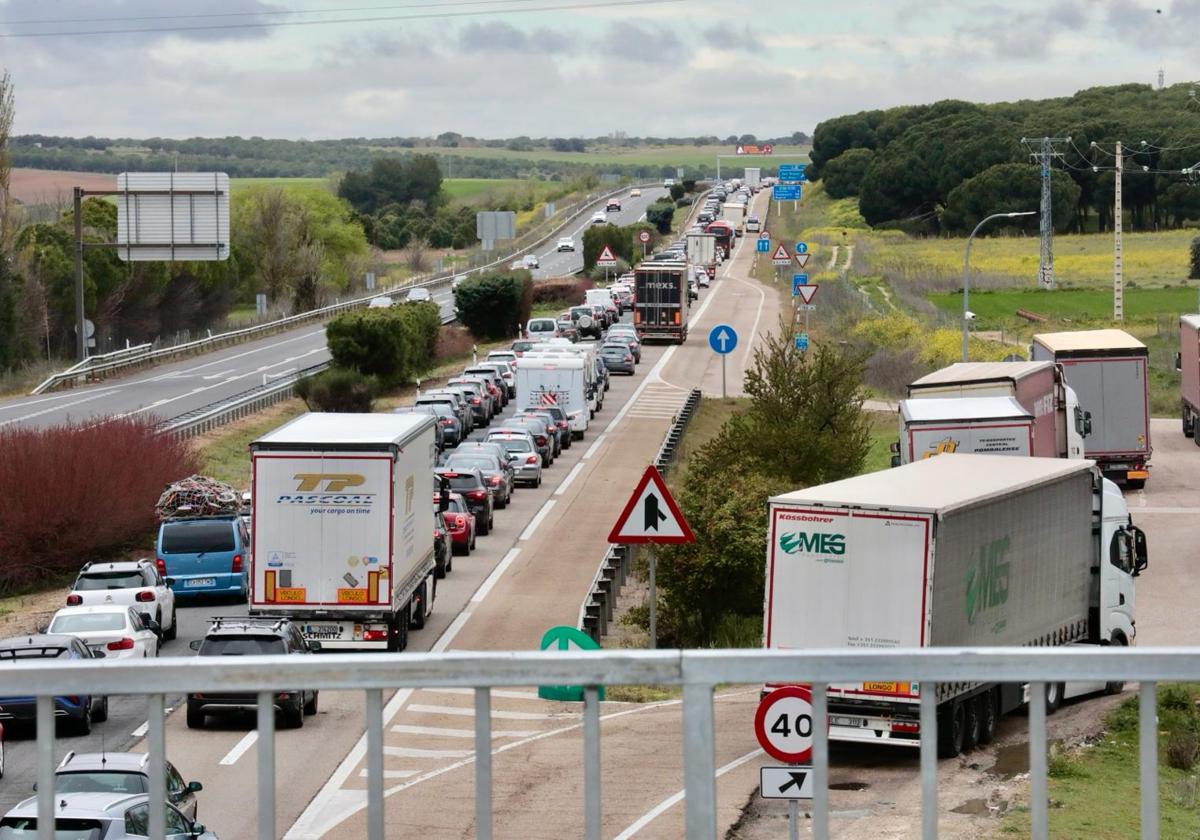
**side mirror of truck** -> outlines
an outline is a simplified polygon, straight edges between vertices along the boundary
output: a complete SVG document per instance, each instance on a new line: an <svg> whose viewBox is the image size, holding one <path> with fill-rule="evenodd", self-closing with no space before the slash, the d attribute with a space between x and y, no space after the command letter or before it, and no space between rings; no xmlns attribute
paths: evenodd
<svg viewBox="0 0 1200 840"><path fill-rule="evenodd" d="M1092 413L1086 410L1083 414L1083 421L1082 425L1081 436L1086 437L1090 436L1093 430L1092 419Z"/></svg>
<svg viewBox="0 0 1200 840"><path fill-rule="evenodd" d="M1176 352L1174 356L1175 368L1176 372L1182 372L1182 361L1180 352Z"/></svg>
<svg viewBox="0 0 1200 840"><path fill-rule="evenodd" d="M890 452L894 455L900 455L900 441L894 441L889 444L889 448Z"/></svg>
<svg viewBox="0 0 1200 840"><path fill-rule="evenodd" d="M1134 576L1136 576L1148 567L1148 547L1145 533L1139 528L1133 527L1132 532L1134 550L1135 564Z"/></svg>

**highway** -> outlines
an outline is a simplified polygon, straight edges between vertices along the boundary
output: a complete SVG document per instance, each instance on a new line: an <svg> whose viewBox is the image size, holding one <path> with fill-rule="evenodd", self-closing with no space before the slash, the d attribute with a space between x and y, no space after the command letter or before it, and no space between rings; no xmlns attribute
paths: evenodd
<svg viewBox="0 0 1200 840"><path fill-rule="evenodd" d="M0 428L16 424L42 427L109 416L151 414L165 420L226 399L296 371L328 360L323 327L314 322L266 337L82 387L34 396L24 396L0 400ZM543 265L534 277L566 275L582 269L582 251L556 253L553 240L539 254ZM622 212L607 215L609 221L621 225L633 223L644 215L647 206L666 192L661 188L643 190L641 198L624 197ZM580 216L563 235L570 235L579 243L594 210L603 208L602 201ZM451 314L454 305L448 285L434 295L444 314Z"/></svg>

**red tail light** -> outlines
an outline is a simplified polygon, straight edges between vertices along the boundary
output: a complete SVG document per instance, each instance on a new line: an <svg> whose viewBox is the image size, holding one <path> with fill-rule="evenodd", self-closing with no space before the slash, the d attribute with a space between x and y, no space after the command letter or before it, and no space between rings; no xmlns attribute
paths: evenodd
<svg viewBox="0 0 1200 840"><path fill-rule="evenodd" d="M135 646L134 639L126 637L118 641L110 642L106 646L108 650L116 651L125 650L132 650Z"/></svg>
<svg viewBox="0 0 1200 840"><path fill-rule="evenodd" d="M466 519L464 515L460 514L457 514L453 517L456 529L460 529L465 528L466 524Z"/></svg>
<svg viewBox="0 0 1200 840"><path fill-rule="evenodd" d="M569 426L569 423L565 421L558 421L558 428L566 430Z"/></svg>
<svg viewBox="0 0 1200 840"><path fill-rule="evenodd" d="M501 481L500 476L493 476L489 479L489 483L494 486L500 485Z"/></svg>
<svg viewBox="0 0 1200 840"><path fill-rule="evenodd" d="M471 401L472 405L480 405L481 403L481 399L477 397L473 397Z"/></svg>
<svg viewBox="0 0 1200 840"><path fill-rule="evenodd" d="M450 418L441 418L439 422L442 425L448 426L453 424L454 420Z"/></svg>
<svg viewBox="0 0 1200 840"><path fill-rule="evenodd" d="M623 360L627 362L632 361L632 357L631 355L627 355Z"/></svg>
<svg viewBox="0 0 1200 840"><path fill-rule="evenodd" d="M363 641L387 641L387 630L366 630L363 634Z"/></svg>
<svg viewBox="0 0 1200 840"><path fill-rule="evenodd" d="M165 561L164 558L158 557L156 560L156 566L158 571L160 575L165 576L167 574Z"/></svg>
<svg viewBox="0 0 1200 840"><path fill-rule="evenodd" d="M238 554L234 556L232 561L231 572L238 573L243 570L243 560L242 555Z"/></svg>
<svg viewBox="0 0 1200 840"><path fill-rule="evenodd" d="M141 590L135 596L135 600L138 602L153 602L156 598L155 593L150 590Z"/></svg>
<svg viewBox="0 0 1200 840"><path fill-rule="evenodd" d="M68 606L77 606L82 604L82 598L79 594L72 593L67 596L66 602Z"/></svg>
<svg viewBox="0 0 1200 840"><path fill-rule="evenodd" d="M526 464L537 464L539 459L537 455L529 455L526 459Z"/></svg>
<svg viewBox="0 0 1200 840"><path fill-rule="evenodd" d="M486 490L479 490L477 491L471 491L467 493L468 497L474 500L480 501L486 499L488 494Z"/></svg>
<svg viewBox="0 0 1200 840"><path fill-rule="evenodd" d="M536 436L536 440L539 445L546 445L547 441L546 437L543 435Z"/></svg>

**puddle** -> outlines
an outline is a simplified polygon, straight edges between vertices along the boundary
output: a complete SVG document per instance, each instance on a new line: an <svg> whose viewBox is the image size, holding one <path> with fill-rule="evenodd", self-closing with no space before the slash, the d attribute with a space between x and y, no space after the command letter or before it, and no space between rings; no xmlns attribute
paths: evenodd
<svg viewBox="0 0 1200 840"><path fill-rule="evenodd" d="M1015 776L1029 772L1029 746L1027 742L1022 742L1001 747L997 749L997 757L995 762L986 772L1003 780L1011 779ZM1061 745L1061 740L1056 739L1049 741L1048 750Z"/></svg>
<svg viewBox="0 0 1200 840"><path fill-rule="evenodd" d="M862 791L867 789L871 786L867 783L859 782L843 782L828 785L830 790L849 791Z"/></svg>
<svg viewBox="0 0 1200 840"><path fill-rule="evenodd" d="M984 816L990 813L986 799L979 798L969 800L950 810L955 813L977 816Z"/></svg>

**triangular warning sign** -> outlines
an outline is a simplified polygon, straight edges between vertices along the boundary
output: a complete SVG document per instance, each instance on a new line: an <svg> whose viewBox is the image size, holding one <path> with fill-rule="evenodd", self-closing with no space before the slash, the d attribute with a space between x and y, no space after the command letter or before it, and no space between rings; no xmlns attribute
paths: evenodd
<svg viewBox="0 0 1200 840"><path fill-rule="evenodd" d="M815 294L819 287L819 284L811 284L809 285L800 285L795 287L795 291L804 304L810 304Z"/></svg>
<svg viewBox="0 0 1200 840"><path fill-rule="evenodd" d="M809 260L810 254L808 253L796 253L794 257L799 267L802 268L806 267Z"/></svg>
<svg viewBox="0 0 1200 840"><path fill-rule="evenodd" d="M785 245L780 241L772 257L773 260L779 260L786 261L790 260L791 256Z"/></svg>
<svg viewBox="0 0 1200 840"><path fill-rule="evenodd" d="M597 258L597 264L602 264L606 263L615 264L617 259L611 250L610 246L606 244Z"/></svg>
<svg viewBox="0 0 1200 840"><path fill-rule="evenodd" d="M652 464L646 470L608 537L610 543L637 543L674 544L695 542L695 537L656 468Z"/></svg>

